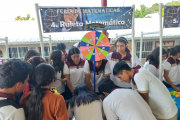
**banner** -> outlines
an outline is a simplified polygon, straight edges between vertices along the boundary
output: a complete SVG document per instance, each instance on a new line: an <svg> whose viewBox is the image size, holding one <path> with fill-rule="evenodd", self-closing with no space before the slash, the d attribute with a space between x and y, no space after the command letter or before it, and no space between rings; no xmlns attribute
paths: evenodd
<svg viewBox="0 0 180 120"><path fill-rule="evenodd" d="M165 6L164 15L164 28L176 27L180 27L180 6Z"/></svg>
<svg viewBox="0 0 180 120"><path fill-rule="evenodd" d="M51 32L60 32L79 31L88 31L91 29L89 28L84 28L89 24L93 24L97 23L99 24L103 24L106 26L103 28L98 28L95 30L104 30L123 29L131 29L132 23L132 14L133 8L131 7L79 7L73 7L69 8L40 8L40 12L41 16L43 31L44 33Z"/></svg>

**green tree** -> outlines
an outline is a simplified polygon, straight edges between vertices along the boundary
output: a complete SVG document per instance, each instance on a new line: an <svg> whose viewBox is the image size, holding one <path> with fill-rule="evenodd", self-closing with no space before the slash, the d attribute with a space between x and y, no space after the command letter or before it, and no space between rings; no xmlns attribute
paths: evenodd
<svg viewBox="0 0 180 120"><path fill-rule="evenodd" d="M142 8L140 10L136 9L135 14L135 18L144 18L148 13L149 15L149 10L144 4L140 6Z"/></svg>

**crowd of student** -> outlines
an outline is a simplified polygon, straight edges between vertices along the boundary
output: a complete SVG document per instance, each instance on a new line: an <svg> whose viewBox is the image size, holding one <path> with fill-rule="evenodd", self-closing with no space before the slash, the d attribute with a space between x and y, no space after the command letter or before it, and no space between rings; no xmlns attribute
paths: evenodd
<svg viewBox="0 0 180 120"><path fill-rule="evenodd" d="M136 65L132 69L131 67L132 59L131 48L125 37L119 37L115 43L115 49L111 46L110 52L105 59L95 62L96 69L95 74L96 81L94 89L94 62L86 59L82 56L79 48L74 46L66 54L66 48L65 44L61 43L57 45L57 49L50 54L48 63L42 58L41 58L39 53L34 50L29 50L26 54L24 60L9 60L0 68L0 120L65 120L72 119L74 116L76 120L137 120L177 120L177 114L178 110L168 91L167 87L173 87L176 91L180 91L180 44L167 51L163 49L163 71L164 71L162 75L163 81L159 80L159 47L153 50L147 57L145 64L143 65L136 55L134 56Z"/></svg>

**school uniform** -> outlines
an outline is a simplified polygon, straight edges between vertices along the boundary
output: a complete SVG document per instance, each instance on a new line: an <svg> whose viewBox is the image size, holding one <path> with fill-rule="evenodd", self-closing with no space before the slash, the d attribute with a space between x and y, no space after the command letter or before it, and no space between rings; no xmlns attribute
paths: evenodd
<svg viewBox="0 0 180 120"><path fill-rule="evenodd" d="M9 94L0 92L0 120L25 120L25 115L24 110L23 108L19 108L21 107L16 103L15 99L15 95L13 94Z"/></svg>
<svg viewBox="0 0 180 120"><path fill-rule="evenodd" d="M120 53L118 52L112 52L108 54L106 58L109 62L110 60L111 72L112 73L113 73L113 69L116 63L122 61L124 61L131 67L132 60L131 59L132 56L130 52L127 52L125 57L123 59ZM114 84L120 87L130 87L132 86L131 83L129 83L121 82L119 78L116 76L112 74L110 76L111 80L115 83ZM141 62L135 54L135 61L136 65L138 65L142 66L142 63Z"/></svg>
<svg viewBox="0 0 180 120"><path fill-rule="evenodd" d="M158 63L154 63L150 60L146 61L143 67L148 71L154 75L159 79L159 64ZM163 71L164 71L163 67L162 70ZM163 76L163 75L162 74L162 76Z"/></svg>
<svg viewBox="0 0 180 120"><path fill-rule="evenodd" d="M129 89L115 89L104 99L103 104L104 113L106 117L107 120L156 120L156 119L152 113L152 112L149 106L148 105L139 94L137 91Z"/></svg>
<svg viewBox="0 0 180 120"><path fill-rule="evenodd" d="M169 72L168 76L174 85L178 86L179 84L180 86L180 60L178 59L175 60L178 62L174 62L176 61L171 57L170 57L166 59L163 64L164 68L164 70ZM170 84L165 80L167 79L163 78L163 81L168 84Z"/></svg>
<svg viewBox="0 0 180 120"><path fill-rule="evenodd" d="M157 119L170 119L177 115L177 112L178 110L171 97L168 90L167 89L159 79L152 74L143 68L142 68L137 72L136 73L133 78L136 84L138 92L141 93L148 93L148 102L151 109L153 113Z"/></svg>
<svg viewBox="0 0 180 120"><path fill-rule="evenodd" d="M105 76L109 76L111 74L110 65L108 61L109 60L103 59L102 62L101 66L98 68L96 66L95 71L96 71L95 74L95 80L96 80L95 85L96 89L95 87L95 92L98 92L98 84L104 77ZM86 61L84 67L84 73L89 75L91 76L90 79L91 83L93 87L94 90L94 66L93 61L87 60Z"/></svg>
<svg viewBox="0 0 180 120"><path fill-rule="evenodd" d="M66 106L65 101L62 95L57 94L52 92L48 89L42 89L46 92L45 93L42 99L43 109L43 115L42 119L45 120L69 120ZM28 106L28 100L27 98L31 92L30 92L23 94L23 95L20 101L21 105L25 107L26 109Z"/></svg>
<svg viewBox="0 0 180 120"><path fill-rule="evenodd" d="M56 72L56 76L57 78L54 82L52 86L53 87L55 87L60 94L64 93L65 91L65 83L64 83L59 80L63 79L61 78L61 74L62 74L60 70ZM69 75L69 70L66 63L64 63L63 74L64 75Z"/></svg>
<svg viewBox="0 0 180 120"><path fill-rule="evenodd" d="M84 60L80 58L80 61L78 65L74 64L74 62L72 61L67 61L66 63L69 69L70 79L70 81L72 85L72 86L74 90L76 86L80 84L83 84L84 82L84 76L83 71L84 73L84 68L85 60Z"/></svg>
<svg viewBox="0 0 180 120"><path fill-rule="evenodd" d="M96 100L90 103L86 103L88 104L77 106L75 103L75 105L72 109L68 109L68 112L69 118L72 118L74 114L76 120L103 120L104 113L103 115L102 101L98 100Z"/></svg>

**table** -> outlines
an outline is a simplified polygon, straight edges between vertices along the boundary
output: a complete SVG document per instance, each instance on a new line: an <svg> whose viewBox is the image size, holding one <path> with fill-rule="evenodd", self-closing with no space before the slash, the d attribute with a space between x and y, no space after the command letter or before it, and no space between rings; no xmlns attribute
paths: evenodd
<svg viewBox="0 0 180 120"><path fill-rule="evenodd" d="M175 100L177 104L176 105L178 109L178 115L177 120L180 120L180 97L171 96L173 97L171 98ZM172 88L168 88L168 89L170 92L175 90ZM178 87L180 87L179 85Z"/></svg>

